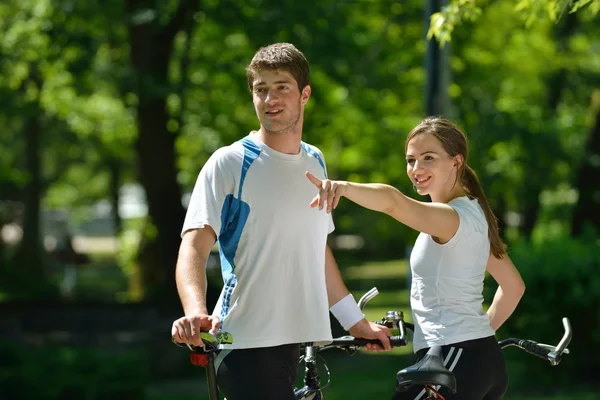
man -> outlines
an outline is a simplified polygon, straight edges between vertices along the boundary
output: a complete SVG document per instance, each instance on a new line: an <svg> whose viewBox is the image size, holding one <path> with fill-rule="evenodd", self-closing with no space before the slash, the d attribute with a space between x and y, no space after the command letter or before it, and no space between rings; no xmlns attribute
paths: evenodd
<svg viewBox="0 0 600 400"><path fill-rule="evenodd" d="M380 339L385 349L390 349L388 329L368 322L345 287L331 251L326 244L327 236L334 228L331 215L307 206L317 192L305 176L305 170L323 179L327 176L323 155L317 148L301 141L305 106L311 95L309 64L303 54L291 44L279 43L259 49L247 68L247 79L261 128L234 144L217 150L202 168L192 195L182 231L182 239L175 279L186 316L173 323L172 333L175 339L184 343L200 345L199 331L221 329L231 333L234 341L219 357L223 359L218 369L219 386L229 400L258 398L279 400L294 399L293 389L297 372L300 342L327 342L332 339L329 318L329 309L352 336ZM211 248L217 239L219 243L224 285L218 304L211 316L207 311L205 264Z"/></svg>

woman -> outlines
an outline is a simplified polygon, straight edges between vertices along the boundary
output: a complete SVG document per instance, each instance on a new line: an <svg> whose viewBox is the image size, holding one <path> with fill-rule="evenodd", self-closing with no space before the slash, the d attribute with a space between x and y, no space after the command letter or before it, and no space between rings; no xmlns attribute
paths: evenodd
<svg viewBox="0 0 600 400"><path fill-rule="evenodd" d="M312 207L326 208L327 213L335 208L342 196L364 207L388 214L400 222L420 232L413 249L410 260L412 274L411 305L415 327L413 346L419 360L433 344L442 344L445 366L455 373L458 393L441 392L447 399L474 400L493 400L502 398L507 388L508 380L504 358L494 336L495 332L513 312L524 292L525 287L520 275L506 253L505 246L499 235L497 222L474 171L467 164L467 140L465 134L447 119L435 117L425 119L409 133L405 147L408 175L420 195L429 195L432 202L420 202L406 196L392 186L381 184L361 184L342 181L320 180L307 173L309 180L319 188L319 193L311 203ZM500 285L486 314L482 309L483 295L483 283L486 269ZM414 390L395 394L394 399L419 399L423 396L422 387Z"/></svg>

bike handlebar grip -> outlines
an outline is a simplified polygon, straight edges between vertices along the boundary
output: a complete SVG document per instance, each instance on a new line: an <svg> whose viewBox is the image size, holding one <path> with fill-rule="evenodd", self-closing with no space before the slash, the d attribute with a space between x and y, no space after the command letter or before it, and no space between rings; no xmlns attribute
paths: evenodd
<svg viewBox="0 0 600 400"><path fill-rule="evenodd" d="M353 340L355 344L361 347L363 347L367 344L377 344L381 346L383 345L379 339L367 339L357 338ZM399 336L391 336L390 338L389 336L390 343L392 347L397 347L406 345L406 340L402 338Z"/></svg>
<svg viewBox="0 0 600 400"><path fill-rule="evenodd" d="M406 344L406 340L400 336L393 336L388 339L390 339L390 343L392 347L396 347L405 346Z"/></svg>
<svg viewBox="0 0 600 400"><path fill-rule="evenodd" d="M523 340L521 344L524 350L528 352L529 353L544 359L548 361L548 356L551 351L550 349L540 346L535 341L527 340Z"/></svg>
<svg viewBox="0 0 600 400"><path fill-rule="evenodd" d="M185 347L189 348L193 352L205 352L207 347L212 350L217 349L218 345L223 344L229 344L233 343L233 338L231 334L227 332L221 332L214 334L207 332L201 332L200 337L203 342L203 346L188 345L177 342L174 337L171 337L172 342L176 345L180 347Z"/></svg>

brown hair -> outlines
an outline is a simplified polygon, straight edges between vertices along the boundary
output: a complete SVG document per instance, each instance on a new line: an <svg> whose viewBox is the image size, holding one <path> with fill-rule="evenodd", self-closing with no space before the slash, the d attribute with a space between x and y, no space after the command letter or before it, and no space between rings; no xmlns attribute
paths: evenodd
<svg viewBox="0 0 600 400"><path fill-rule="evenodd" d="M283 70L289 72L297 82L300 92L305 87L310 84L310 71L309 64L303 53L290 43L276 43L259 49L246 69L249 90L252 91L255 77L258 71L266 69L269 70Z"/></svg>
<svg viewBox="0 0 600 400"><path fill-rule="evenodd" d="M460 154L464 160L458 171L457 178L469 196L477 199L483 210L488 224L488 235L490 242L491 253L497 258L502 258L506 253L506 246L500 237L497 219L490 207L488 201L474 170L467 165L467 161L468 151L466 134L459 128L450 121L441 117L428 117L419 123L409 134L406 140L405 147L406 152L409 141L417 135L425 133L430 133L440 141L445 151L452 157Z"/></svg>

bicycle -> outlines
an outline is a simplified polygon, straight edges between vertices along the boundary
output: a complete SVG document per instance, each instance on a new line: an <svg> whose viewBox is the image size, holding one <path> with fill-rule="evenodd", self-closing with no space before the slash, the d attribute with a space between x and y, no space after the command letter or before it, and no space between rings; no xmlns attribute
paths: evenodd
<svg viewBox="0 0 600 400"><path fill-rule="evenodd" d="M456 394L456 380L454 374L443 365L441 346L432 346L421 360L415 364L396 372L396 391L403 391L414 385L421 386L427 395L423 400L446 400L439 392L442 386ZM320 345L309 343L304 343L304 354L301 358L305 365L303 387L294 389L296 400L323 400L323 390L330 384L330 374L327 365L323 360L328 376L328 382L322 388L317 366L317 353L331 349L341 349L350 354L354 354L368 343L382 344L377 340L363 339L350 336L336 337L331 343ZM217 385L215 365L215 357L222 344L233 344L233 339L229 333L221 332L215 335L202 331L203 346L182 345L173 340L176 345L189 348L191 352L191 360L192 364L206 367L206 371L209 395L209 400L219 400ZM572 337L571 327L568 318L563 318L564 335L558 345L554 346L516 338L508 338L498 342L501 348L515 346L529 353L549 361L552 366L558 365L562 359L562 355L569 353L568 346ZM399 331L399 335L390 337L392 347L403 346L407 344L406 337L406 329L414 331L414 324L404 321L403 311L388 311L382 319L376 323ZM377 288L372 288L360 298L358 304L361 309L365 308L366 303L379 293Z"/></svg>

